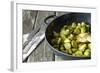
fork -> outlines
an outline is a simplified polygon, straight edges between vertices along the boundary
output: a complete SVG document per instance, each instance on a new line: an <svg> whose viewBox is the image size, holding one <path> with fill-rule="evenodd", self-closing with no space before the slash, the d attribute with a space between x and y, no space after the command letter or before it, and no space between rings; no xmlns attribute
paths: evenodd
<svg viewBox="0 0 100 73"><path fill-rule="evenodd" d="M46 27L43 23L40 28L39 33L38 31L26 46L25 46L22 52L23 54L23 62L26 58L27 60L27 58L35 49L40 42L44 39L45 35L45 27Z"/></svg>

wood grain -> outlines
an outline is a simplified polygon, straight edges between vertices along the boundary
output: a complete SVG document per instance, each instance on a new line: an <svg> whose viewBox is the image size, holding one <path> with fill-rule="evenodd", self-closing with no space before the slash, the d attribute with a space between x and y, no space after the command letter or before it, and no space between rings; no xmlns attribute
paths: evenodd
<svg viewBox="0 0 100 73"><path fill-rule="evenodd" d="M22 19L23 27L23 34L26 34L32 31L35 21L37 11L27 10L23 10L22 13L23 11L22 15L23 13L22 17L23 21Z"/></svg>

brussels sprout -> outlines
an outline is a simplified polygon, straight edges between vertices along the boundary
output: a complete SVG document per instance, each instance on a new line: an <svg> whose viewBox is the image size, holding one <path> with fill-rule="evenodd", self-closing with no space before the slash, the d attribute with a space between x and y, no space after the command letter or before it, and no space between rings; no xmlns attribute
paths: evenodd
<svg viewBox="0 0 100 73"><path fill-rule="evenodd" d="M68 35L69 33L69 29L65 30L66 29L62 29L60 33L60 35Z"/></svg>
<svg viewBox="0 0 100 73"><path fill-rule="evenodd" d="M67 37L64 41L64 43L69 43L70 41Z"/></svg>
<svg viewBox="0 0 100 73"><path fill-rule="evenodd" d="M91 37L89 33L82 33L77 36L77 41L80 42L86 42L84 43L89 42L91 41L90 38L91 40L90 36Z"/></svg>
<svg viewBox="0 0 100 73"><path fill-rule="evenodd" d="M76 26L77 26L75 22L72 23L72 28L76 28Z"/></svg>
<svg viewBox="0 0 100 73"><path fill-rule="evenodd" d="M72 54L72 50L70 49L68 49L68 54Z"/></svg>
<svg viewBox="0 0 100 73"><path fill-rule="evenodd" d="M87 29L85 28L87 27L81 27L81 33L85 33Z"/></svg>
<svg viewBox="0 0 100 73"><path fill-rule="evenodd" d="M91 53L89 49L86 49L84 53L84 56L90 56Z"/></svg>
<svg viewBox="0 0 100 73"><path fill-rule="evenodd" d="M72 47L77 48L77 42L73 40L71 42Z"/></svg>
<svg viewBox="0 0 100 73"><path fill-rule="evenodd" d="M71 40L75 37L73 36L75 35L71 34L67 37Z"/></svg>
<svg viewBox="0 0 100 73"><path fill-rule="evenodd" d="M65 52L66 53L71 55L72 54L72 50L70 49L66 49Z"/></svg>
<svg viewBox="0 0 100 73"><path fill-rule="evenodd" d="M82 27L86 26L85 22L81 22L81 26L84 26Z"/></svg>
<svg viewBox="0 0 100 73"><path fill-rule="evenodd" d="M73 33L76 34L80 34L81 33L80 29L76 27L77 28L75 28Z"/></svg>
<svg viewBox="0 0 100 73"><path fill-rule="evenodd" d="M90 42L91 42L91 35L89 33L87 36L87 41Z"/></svg>
<svg viewBox="0 0 100 73"><path fill-rule="evenodd" d="M84 50L88 47L86 46L88 45L85 44L81 45L78 49L81 51L86 51Z"/></svg>
<svg viewBox="0 0 100 73"><path fill-rule="evenodd" d="M69 29L66 30L66 35L69 35L70 33Z"/></svg>
<svg viewBox="0 0 100 73"><path fill-rule="evenodd" d="M78 48L82 46L84 44L82 43L78 43Z"/></svg>
<svg viewBox="0 0 100 73"><path fill-rule="evenodd" d="M61 42L61 38L58 38L57 44L60 44Z"/></svg>
<svg viewBox="0 0 100 73"><path fill-rule="evenodd" d="M61 45L60 49L63 53L65 50L65 49L63 45Z"/></svg>
<svg viewBox="0 0 100 73"><path fill-rule="evenodd" d="M65 50L66 49L70 49L71 48L71 44L69 43L64 43Z"/></svg>
<svg viewBox="0 0 100 73"><path fill-rule="evenodd" d="M72 56L75 56L75 53L72 53Z"/></svg>
<svg viewBox="0 0 100 73"><path fill-rule="evenodd" d="M81 23L77 23L78 27L81 28Z"/></svg>
<svg viewBox="0 0 100 73"><path fill-rule="evenodd" d="M89 49L91 49L91 43L89 43L88 46Z"/></svg>
<svg viewBox="0 0 100 73"><path fill-rule="evenodd" d="M66 35L66 30L65 29L61 29L60 35Z"/></svg>
<svg viewBox="0 0 100 73"><path fill-rule="evenodd" d="M79 50L75 52L74 55L77 56L82 56L83 55L82 51L79 51Z"/></svg>
<svg viewBox="0 0 100 73"><path fill-rule="evenodd" d="M77 28L81 29L82 26L81 23L77 23Z"/></svg>
<svg viewBox="0 0 100 73"><path fill-rule="evenodd" d="M63 28L64 29L66 30L68 27L68 25L64 25Z"/></svg>
<svg viewBox="0 0 100 73"><path fill-rule="evenodd" d="M63 33L62 35L59 36L64 40L66 39L66 37Z"/></svg>
<svg viewBox="0 0 100 73"><path fill-rule="evenodd" d="M72 52L76 52L78 50L76 48L72 48Z"/></svg>

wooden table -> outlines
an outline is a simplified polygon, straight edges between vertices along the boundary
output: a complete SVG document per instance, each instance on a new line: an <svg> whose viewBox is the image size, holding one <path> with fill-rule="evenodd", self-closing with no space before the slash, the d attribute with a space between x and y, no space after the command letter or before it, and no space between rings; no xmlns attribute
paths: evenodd
<svg viewBox="0 0 100 73"><path fill-rule="evenodd" d="M56 12L56 16L59 16L66 13L64 12L59 12L45 11L37 11L27 10L23 10L23 35L31 32L33 30L38 28L36 27L43 25L41 24L45 24L44 21L45 18L51 15L54 15ZM39 62L43 61L41 62L46 61L54 61L58 59L59 60L54 54L53 52L48 46L45 39L41 42L41 43L32 53L29 57L27 62ZM50 19L49 22L51 21Z"/></svg>

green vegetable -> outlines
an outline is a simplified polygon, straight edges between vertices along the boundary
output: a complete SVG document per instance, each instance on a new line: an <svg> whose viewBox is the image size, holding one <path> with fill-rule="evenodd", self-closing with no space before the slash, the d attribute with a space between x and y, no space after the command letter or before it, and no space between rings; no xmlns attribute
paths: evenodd
<svg viewBox="0 0 100 73"><path fill-rule="evenodd" d="M81 24L82 26L86 26L85 22L81 22Z"/></svg>
<svg viewBox="0 0 100 73"><path fill-rule="evenodd" d="M84 56L90 56L91 54L89 49L86 49L84 53Z"/></svg>
<svg viewBox="0 0 100 73"><path fill-rule="evenodd" d="M71 41L67 38L65 38L64 43L69 43Z"/></svg>
<svg viewBox="0 0 100 73"><path fill-rule="evenodd" d="M76 34L80 34L81 33L80 29L76 27L73 33Z"/></svg>
<svg viewBox="0 0 100 73"><path fill-rule="evenodd" d="M78 50L76 48L72 48L72 52L76 52Z"/></svg>
<svg viewBox="0 0 100 73"><path fill-rule="evenodd" d="M79 49L81 51L86 51L84 50L88 47L86 46L88 45L84 44L80 46Z"/></svg>
<svg viewBox="0 0 100 73"><path fill-rule="evenodd" d="M77 22L79 23L75 22L70 23L72 24L67 24L62 27L61 28L59 32L57 32L53 31L53 36L51 42L54 48L62 52L75 56L81 56L79 57L83 56L87 56L90 57L91 55L91 38L90 25L89 25L85 22Z"/></svg>
<svg viewBox="0 0 100 73"><path fill-rule="evenodd" d="M65 50L64 46L61 45L60 49L63 53Z"/></svg>
<svg viewBox="0 0 100 73"><path fill-rule="evenodd" d="M69 43L65 43L64 45L65 49L70 49L71 48L71 44Z"/></svg>
<svg viewBox="0 0 100 73"><path fill-rule="evenodd" d="M70 31L68 28L66 31L66 35L69 35Z"/></svg>
<svg viewBox="0 0 100 73"><path fill-rule="evenodd" d="M75 37L73 36L75 35L71 34L67 37L71 40Z"/></svg>
<svg viewBox="0 0 100 73"><path fill-rule="evenodd" d="M66 35L62 34L60 34L60 36L64 41L66 39Z"/></svg>
<svg viewBox="0 0 100 73"><path fill-rule="evenodd" d="M60 33L60 35L68 35L69 33L69 29L65 30L66 29L62 29Z"/></svg>
<svg viewBox="0 0 100 73"><path fill-rule="evenodd" d="M60 44L61 42L61 38L58 38L57 44Z"/></svg>
<svg viewBox="0 0 100 73"><path fill-rule="evenodd" d="M72 54L72 50L70 49L68 49L68 54Z"/></svg>
<svg viewBox="0 0 100 73"><path fill-rule="evenodd" d="M82 56L83 55L82 51L79 51L79 50L75 52L74 55L77 56Z"/></svg>
<svg viewBox="0 0 100 73"><path fill-rule="evenodd" d="M71 40L71 43L72 47L77 48L77 42L73 40L72 42Z"/></svg>
<svg viewBox="0 0 100 73"><path fill-rule="evenodd" d="M77 26L75 22L72 23L72 28L76 28L76 26Z"/></svg>
<svg viewBox="0 0 100 73"><path fill-rule="evenodd" d="M89 42L88 47L90 50L91 48L91 44Z"/></svg>
<svg viewBox="0 0 100 73"><path fill-rule="evenodd" d="M81 27L81 33L85 33L86 31L86 27Z"/></svg>
<svg viewBox="0 0 100 73"><path fill-rule="evenodd" d="M82 33L77 36L77 41L80 42L91 42L91 37L89 33Z"/></svg>

